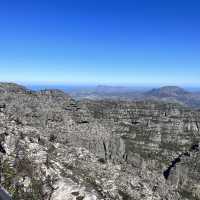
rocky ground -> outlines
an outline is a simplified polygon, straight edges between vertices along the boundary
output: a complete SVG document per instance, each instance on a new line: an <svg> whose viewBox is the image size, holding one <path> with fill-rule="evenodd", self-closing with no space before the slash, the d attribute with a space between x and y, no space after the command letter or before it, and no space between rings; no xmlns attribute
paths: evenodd
<svg viewBox="0 0 200 200"><path fill-rule="evenodd" d="M1 163L0 172L1 188L5 188L10 194L13 200L139 200L200 200L200 142L200 111L183 107L177 104L161 103L150 101L131 102L113 101L92 101L86 100L76 101L66 94L58 90L46 90L38 92L34 92L16 84L0 83L0 137L1 141L0 150Z"/></svg>

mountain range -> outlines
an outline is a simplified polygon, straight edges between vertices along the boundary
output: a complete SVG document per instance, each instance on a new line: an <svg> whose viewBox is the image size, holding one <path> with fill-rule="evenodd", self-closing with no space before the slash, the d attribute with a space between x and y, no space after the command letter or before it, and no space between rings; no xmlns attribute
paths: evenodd
<svg viewBox="0 0 200 200"><path fill-rule="evenodd" d="M162 101L172 103L178 103L185 106L196 108L200 108L200 92L194 92L188 91L180 87L174 86L167 86L159 88L152 89L147 91L147 89L143 88L135 89L137 88L127 87L126 87L104 86L97 86L96 88L88 90L83 90L69 93L76 99L87 99L100 100L104 99L121 100L129 101L136 100L147 100Z"/></svg>

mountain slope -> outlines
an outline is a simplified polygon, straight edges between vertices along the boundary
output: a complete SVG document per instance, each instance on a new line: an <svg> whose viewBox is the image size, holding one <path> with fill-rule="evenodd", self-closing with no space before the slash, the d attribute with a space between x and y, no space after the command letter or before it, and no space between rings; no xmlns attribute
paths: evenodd
<svg viewBox="0 0 200 200"><path fill-rule="evenodd" d="M1 144L6 153L1 153L1 185L12 194L13 199L19 200L64 200L68 199L79 200L98 200L102 199L119 200L155 200L200 199L199 191L200 169L199 149L200 135L200 112L189 109L176 104L148 101L140 101L134 102L105 100L101 101L92 101L86 100L76 101L62 91L54 90L45 90L40 92L26 91L18 93L11 88L10 92L3 92L0 97L0 132ZM175 162L180 157L180 162Z"/></svg>
<svg viewBox="0 0 200 200"><path fill-rule="evenodd" d="M152 99L160 101L174 102L179 103L183 105L188 106L194 108L199 108L200 106L200 95L197 93L195 93L189 92L179 87L173 86L165 86L167 87L163 87L149 91L144 94L146 99Z"/></svg>
<svg viewBox="0 0 200 200"><path fill-rule="evenodd" d="M164 86L166 87L162 87L157 89L152 89L152 90L147 92L146 94L145 92L146 95L160 97L160 98L167 97L178 97L183 96L191 94L190 93L179 87L175 86Z"/></svg>

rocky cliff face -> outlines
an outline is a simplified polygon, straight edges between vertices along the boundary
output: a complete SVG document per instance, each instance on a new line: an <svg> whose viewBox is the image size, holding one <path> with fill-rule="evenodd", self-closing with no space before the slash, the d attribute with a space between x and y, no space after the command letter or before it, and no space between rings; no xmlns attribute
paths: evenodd
<svg viewBox="0 0 200 200"><path fill-rule="evenodd" d="M21 86L2 84L1 89L0 103L1 173L1 185L11 194L13 199L19 200L67 200L96 200L104 199L129 200L157 200L164 199L172 200L183 199L187 200L200 199L200 163L199 159L200 121L200 112L191 110L175 104L160 103L151 101L135 102L107 101L76 101L61 91L57 90L46 90L38 92L29 91Z"/></svg>
<svg viewBox="0 0 200 200"><path fill-rule="evenodd" d="M139 168L144 167L149 170L163 173L167 183L173 184L182 196L182 198L188 196L192 199L199 199L199 182L200 178L199 173L200 168L199 153L200 129L200 113L180 106L175 104L168 104L148 102L137 102L133 103L119 102L105 102L91 103L91 102L87 105L92 112L94 117L99 119L102 123L112 129L114 139L107 140L107 154L110 159L117 160L123 160ZM118 145L116 142L113 148L113 141L118 141Z"/></svg>

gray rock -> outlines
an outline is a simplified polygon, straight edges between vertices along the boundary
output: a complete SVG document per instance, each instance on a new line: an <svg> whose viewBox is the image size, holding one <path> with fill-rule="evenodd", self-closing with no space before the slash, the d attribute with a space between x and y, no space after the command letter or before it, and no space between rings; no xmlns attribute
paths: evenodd
<svg viewBox="0 0 200 200"><path fill-rule="evenodd" d="M1 84L4 92L0 97L0 120L0 133L1 143L5 149L6 154L1 154L1 184L12 196L16 200L60 200L65 199L100 200L137 200L141 199L148 200L155 200L200 199L200 174L199 151L200 129L200 112L189 109L176 104L150 101L127 102L123 101L91 101L87 100L75 101L70 96L59 90L46 90L38 92L30 92L7 91L7 85ZM166 169L168 173L167 178L165 175Z"/></svg>

